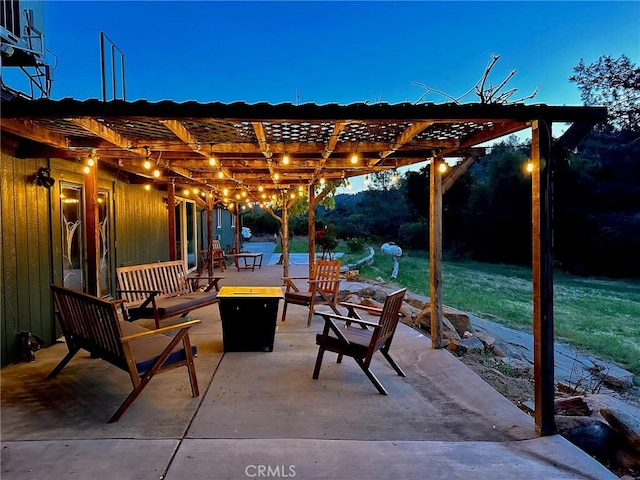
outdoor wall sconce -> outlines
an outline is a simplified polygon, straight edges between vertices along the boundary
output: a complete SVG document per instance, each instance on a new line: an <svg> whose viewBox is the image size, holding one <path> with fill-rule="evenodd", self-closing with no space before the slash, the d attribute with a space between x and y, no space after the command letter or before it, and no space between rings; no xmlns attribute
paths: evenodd
<svg viewBox="0 0 640 480"><path fill-rule="evenodd" d="M52 187L55 183L55 179L50 176L50 172L49 168L44 167L40 167L35 175L33 183L39 186L42 186L48 189Z"/></svg>

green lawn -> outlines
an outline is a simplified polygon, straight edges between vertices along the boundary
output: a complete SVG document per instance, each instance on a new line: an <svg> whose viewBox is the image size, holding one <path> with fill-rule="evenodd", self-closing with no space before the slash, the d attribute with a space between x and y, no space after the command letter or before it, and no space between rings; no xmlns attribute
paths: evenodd
<svg viewBox="0 0 640 480"><path fill-rule="evenodd" d="M614 361L635 374L640 376L640 282L578 277L556 272L554 282L555 337L602 358ZM531 270L524 267L467 262L455 262L445 261L443 265L443 299L445 304L476 315L496 321L514 328L531 331L532 325L532 293ZM427 252L408 252L408 256L400 258L399 274L395 282L418 294L428 296L429 274ZM374 278L380 276L388 280L394 263L390 257L375 255L373 266L361 268L360 273L363 277Z"/></svg>

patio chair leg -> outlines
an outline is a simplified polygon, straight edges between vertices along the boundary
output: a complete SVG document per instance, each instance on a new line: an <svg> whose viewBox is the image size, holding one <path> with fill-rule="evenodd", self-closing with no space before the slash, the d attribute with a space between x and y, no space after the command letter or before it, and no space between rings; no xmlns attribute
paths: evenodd
<svg viewBox="0 0 640 480"><path fill-rule="evenodd" d="M284 303L282 316L281 321L283 321L284 323L286 316L288 302L287 304L286 300Z"/></svg>
<svg viewBox="0 0 640 480"><path fill-rule="evenodd" d="M309 327L311 326L314 313L313 310L313 304L309 309L308 319L307 323L307 327Z"/></svg>
<svg viewBox="0 0 640 480"><path fill-rule="evenodd" d="M365 365L363 361L359 359L354 359L363 371L379 392L379 393L385 395L389 395L385 389L379 381L366 365Z"/></svg>
<svg viewBox="0 0 640 480"><path fill-rule="evenodd" d="M382 349L381 348L381 352L385 358L394 369L398 375L402 377L406 377L406 375L404 372L390 356L386 350Z"/></svg>
<svg viewBox="0 0 640 480"><path fill-rule="evenodd" d="M312 379L318 379L324 353L324 349L320 348L318 352L316 363L314 369L313 375Z"/></svg>
<svg viewBox="0 0 640 480"><path fill-rule="evenodd" d="M47 379L51 379L55 377L69 362L75 355L79 351L79 347L72 347L69 351L65 356L51 372L47 375Z"/></svg>

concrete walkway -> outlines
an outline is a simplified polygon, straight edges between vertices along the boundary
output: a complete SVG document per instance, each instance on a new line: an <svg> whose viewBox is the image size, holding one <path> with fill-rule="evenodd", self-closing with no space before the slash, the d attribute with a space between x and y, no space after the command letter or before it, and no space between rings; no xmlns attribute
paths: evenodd
<svg viewBox="0 0 640 480"><path fill-rule="evenodd" d="M192 342L198 345L196 364L201 396L191 399L187 374L182 368L157 376L117 424L105 423L130 390L128 375L100 360L80 354L54 380L43 379L67 351L64 343L36 352L36 362L12 365L2 369L1 386L2 479L208 479L286 478L331 479L616 479L606 468L559 436L536 437L533 420L494 390L447 351L430 349L430 339L400 323L391 352L408 376L398 377L381 356L372 362L372 369L390 393L386 396L380 395L350 358L337 365L334 355L327 354L318 381L311 378L316 353L315 338L322 321L316 317L311 328L306 328L306 308L291 305L285 322L278 321L274 352L223 352L221 324L217 305L191 313L203 322L193 329ZM253 272L227 269L222 285L281 285L282 267L265 266ZM291 266L291 275L304 276L308 266Z"/></svg>

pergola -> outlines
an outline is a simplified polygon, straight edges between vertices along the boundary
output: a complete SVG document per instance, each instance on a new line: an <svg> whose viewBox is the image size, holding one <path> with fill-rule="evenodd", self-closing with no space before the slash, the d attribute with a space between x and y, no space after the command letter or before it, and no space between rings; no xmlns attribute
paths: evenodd
<svg viewBox="0 0 640 480"><path fill-rule="evenodd" d="M288 268L288 202L302 190L309 196L310 265L313 261L314 206L328 193L323 186L329 182L430 161L430 285L432 337L433 348L442 347L441 255L442 251L442 195L485 151L486 142L531 128L532 146L533 331L534 335L535 421L541 435L554 433L554 402L552 206L554 164L576 146L594 124L606 119L606 108L511 104L382 104L318 105L170 102L125 101L29 100L18 98L2 102L1 131L18 140L17 156L23 158L61 158L76 162L95 161L100 168L114 168L130 174L130 181L166 185L170 206L175 200L176 189L199 189L198 202L210 212L217 203L231 204L243 201L260 202L282 223L285 276ZM88 232L92 210L97 212L97 168L92 168L85 178ZM553 122L572 124L558 140L551 138ZM444 175L438 168L448 156L462 159ZM89 262L97 261L98 233L88 251ZM268 204L277 200L282 206L281 218L269 209ZM169 239L175 220L169 207Z"/></svg>

